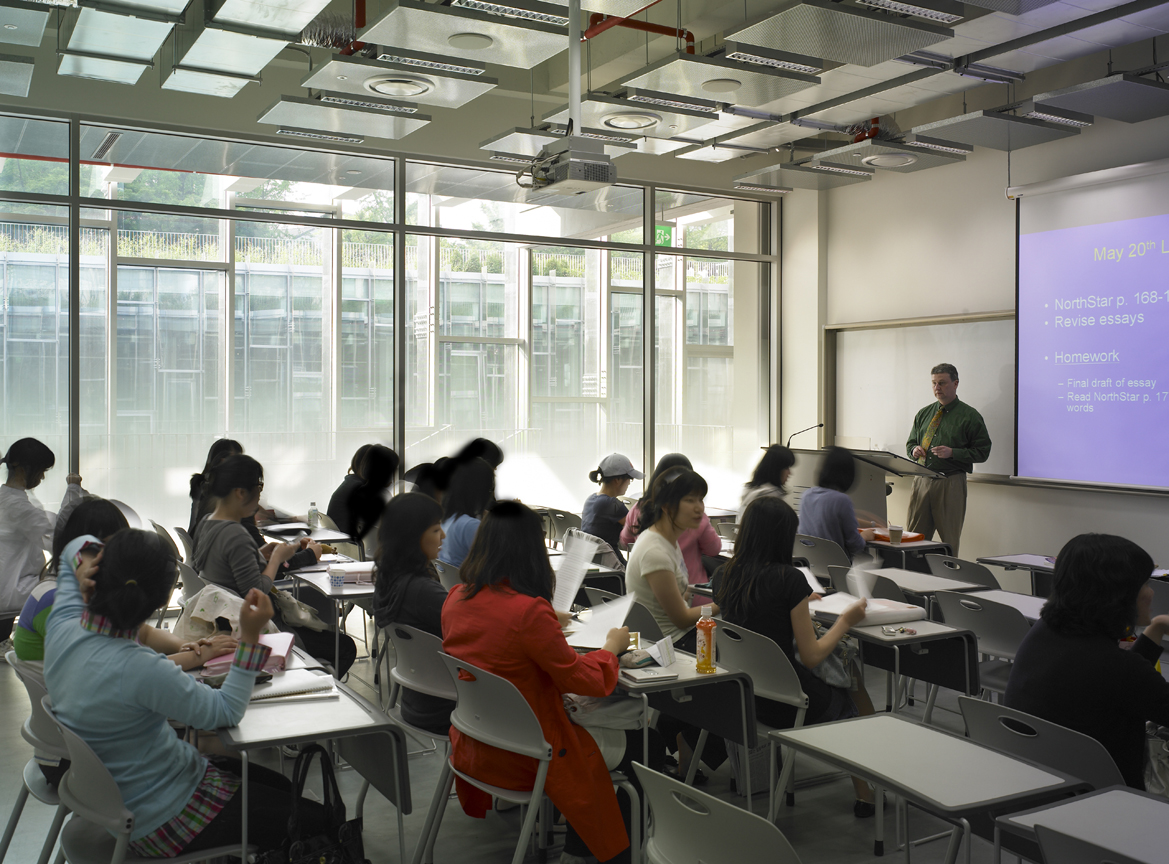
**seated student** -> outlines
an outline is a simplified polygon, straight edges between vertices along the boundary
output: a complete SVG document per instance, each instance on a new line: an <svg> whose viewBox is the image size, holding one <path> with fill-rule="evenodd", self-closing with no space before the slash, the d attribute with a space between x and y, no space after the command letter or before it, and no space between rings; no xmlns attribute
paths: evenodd
<svg viewBox="0 0 1169 864"><path fill-rule="evenodd" d="M24 438L13 443L0 461L7 466L7 480L0 488L0 659L12 648L9 638L18 614L32 590L44 565L44 552L51 548L55 519L55 515L45 511L31 490L40 485L47 471L55 465L55 457L50 448L35 438ZM67 488L60 508L67 508L84 494L79 475L69 474L66 479Z"/></svg>
<svg viewBox="0 0 1169 864"><path fill-rule="evenodd" d="M340 514L345 522L338 522L338 527L360 541L375 528L385 507L387 497L400 461L396 453L385 445L373 444L366 452L361 463L362 482L351 492Z"/></svg>
<svg viewBox="0 0 1169 864"><path fill-rule="evenodd" d="M707 583L708 575L702 556L718 556L721 551L721 540L704 511L698 525L685 530L678 536L677 541L682 553L688 584ZM646 487L646 493L641 500L630 509L619 538L620 543L630 546L634 545L638 535L640 522L639 513L656 481L662 474L672 468L681 466L693 471L689 458L679 453L670 453L660 459Z"/></svg>
<svg viewBox="0 0 1169 864"><path fill-rule="evenodd" d="M841 546L851 559L865 548L865 542L874 540L875 532L871 527L858 531L859 525L853 504L847 493L852 487L856 478L854 458L846 448L828 447L820 466L816 486L804 492L800 500L798 534L830 540Z"/></svg>
<svg viewBox="0 0 1169 864"><path fill-rule="evenodd" d="M539 517L520 503L505 501L494 504L486 515L461 573L465 584L451 590L441 613L445 652L514 683L535 712L553 755L546 777L545 792L568 821L563 862L582 862L589 852L600 861L629 861L629 843L625 828L630 816L627 800L619 802L609 778L609 766L634 778L630 762L644 760L641 730L627 730L622 753L612 752L608 761L589 731L571 723L563 706L562 693L601 697L613 692L618 677L617 655L628 647L628 628L611 629L603 649L581 655L568 645L550 601L554 582ZM451 728L451 764L489 783L509 789L531 789L536 773L536 760L509 753L472 739ZM492 802L488 795L456 779L460 802L468 815L482 818Z"/></svg>
<svg viewBox="0 0 1169 864"><path fill-rule="evenodd" d="M831 686L809 671L818 666L830 655L849 629L864 620L866 601L862 599L847 609L824 635L817 638L808 605L812 592L804 577L792 564L797 518L791 507L777 497L762 497L744 511L734 555L723 571L716 591L725 620L772 639L792 663L809 702L804 721L806 725L834 721L857 715L875 713L856 668L844 670L853 676L855 697L845 688ZM759 721L775 728L789 728L795 723L795 708L756 696L756 716ZM873 816L872 790L859 778L852 778L857 798L853 813L859 817Z"/></svg>
<svg viewBox="0 0 1169 864"><path fill-rule="evenodd" d="M495 481L494 467L482 458L475 458L455 470L443 502L444 514L442 529L446 535L439 556L439 560L460 568L472 545L483 514L494 499Z"/></svg>
<svg viewBox="0 0 1169 864"><path fill-rule="evenodd" d="M701 616L701 608L689 606L690 592L679 537L685 531L698 529L705 518L703 500L707 492L706 480L686 467L678 466L660 473L654 481L648 496L639 502L637 539L630 554L625 575L627 592L650 610L663 633L685 650L694 651L694 626Z"/></svg>
<svg viewBox="0 0 1169 864"><path fill-rule="evenodd" d="M441 505L448 486L452 469L452 460L447 457L441 457L432 463L428 462L416 465L404 474L404 480L414 485L412 491L426 495L430 497Z"/></svg>
<svg viewBox="0 0 1169 864"><path fill-rule="evenodd" d="M57 598L46 631L45 677L55 711L64 725L81 737L109 770L134 818L129 850L140 857L163 858L239 842L242 816L240 760L223 757L206 758L174 734L169 718L200 728L211 729L236 725L244 715L256 676L270 651L258 643L260 632L273 614L269 598L257 589L249 592L241 612L241 644L221 689L204 686L160 655L136 642L140 626L168 597L174 582L175 561L157 533L123 528L91 559L85 553L101 543L91 536L76 538L65 547L59 570ZM249 840L263 852L277 848L287 836L291 783L280 774L254 764L249 767ZM315 831L325 827L325 809L318 802L301 800L300 815Z"/></svg>
<svg viewBox="0 0 1169 864"><path fill-rule="evenodd" d="M623 455L614 453L601 460L599 467L589 474L590 482L602 484L600 490L586 498L582 512L582 523L581 530L608 543L624 566L625 560L619 549L621 531L630 510L617 498L624 495L633 479L644 479L644 474L634 468L631 461Z"/></svg>
<svg viewBox="0 0 1169 864"><path fill-rule="evenodd" d="M243 454L229 457L210 471L205 482L209 493L217 502L214 510L200 522L194 537L193 567L204 581L224 587L242 597L255 587L266 594L273 590L273 581L280 576L281 565L298 551L297 544L273 544L266 560L241 522L257 510L263 485L263 469L257 461ZM334 634L328 631L316 631L303 627L287 627L278 613L275 618L278 627L295 633L298 640L309 653L332 663L340 675L344 675L356 659L356 647L352 638L342 633L340 639L340 656L335 657Z"/></svg>
<svg viewBox="0 0 1169 864"><path fill-rule="evenodd" d="M1101 534L1083 534L1069 540L1057 556L1052 591L1042 609L1041 618L1022 641L1013 664L1004 701L1006 705L1085 734L1099 741L1113 758L1128 786L1144 790L1147 721L1169 726L1169 685L1154 666L1162 652L1162 641L1169 632L1169 614L1148 619L1153 593L1148 583L1155 563L1145 550L1123 537ZM1131 647L1121 647L1119 642L1140 625L1149 625Z"/></svg>
<svg viewBox="0 0 1169 864"><path fill-rule="evenodd" d="M331 496L326 509L326 514L343 532L347 530L341 527L343 520L347 525L349 516L348 511L348 503L349 497L363 482L361 474L361 464L365 455L373 445L369 444L364 444L355 451L351 460L348 472Z"/></svg>
<svg viewBox="0 0 1169 864"><path fill-rule="evenodd" d="M794 454L786 446L774 444L768 447L754 470L751 478L744 487L737 521L741 521L744 513L751 503L761 497L769 497L782 498L786 493L786 483L790 476L795 460Z"/></svg>
<svg viewBox="0 0 1169 864"><path fill-rule="evenodd" d="M441 615L447 592L440 583L432 562L437 558L444 535L441 527L442 509L433 499L416 492L398 494L386 505L378 533L379 548L376 575L374 613L378 628L401 623L442 638ZM449 730L454 702L403 688L400 701L403 718L410 724L445 736Z"/></svg>

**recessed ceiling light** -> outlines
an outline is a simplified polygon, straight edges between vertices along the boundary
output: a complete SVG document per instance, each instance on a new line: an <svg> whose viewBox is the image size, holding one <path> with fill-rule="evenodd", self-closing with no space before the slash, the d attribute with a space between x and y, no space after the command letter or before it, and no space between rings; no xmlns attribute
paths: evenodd
<svg viewBox="0 0 1169 864"><path fill-rule="evenodd" d="M338 80L348 80L348 76L343 75L339 75L335 77Z"/></svg>
<svg viewBox="0 0 1169 864"><path fill-rule="evenodd" d="M487 35L479 33L465 32L454 34L448 37L447 41L451 47L463 50L483 50L491 47L494 43L494 39Z"/></svg>
<svg viewBox="0 0 1169 864"><path fill-rule="evenodd" d="M905 153L887 153L883 154L874 154L863 157L860 161L867 166L879 168L897 168L906 167L915 163L918 159L917 155Z"/></svg>
<svg viewBox="0 0 1169 864"><path fill-rule="evenodd" d="M676 125L670 125L669 128L671 130L677 130L678 126Z"/></svg>
<svg viewBox="0 0 1169 864"><path fill-rule="evenodd" d="M360 170L356 169L348 169L345 173L350 176L356 176L364 173Z"/></svg>
<svg viewBox="0 0 1169 864"><path fill-rule="evenodd" d="M14 30L18 29L18 25L9 23L4 25L4 29L10 30Z"/></svg>
<svg viewBox="0 0 1169 864"><path fill-rule="evenodd" d="M452 0L450 5L470 9L488 14L534 21L564 27L569 23L569 19L565 17L546 13L520 7L487 2L480 0Z"/></svg>
<svg viewBox="0 0 1169 864"><path fill-rule="evenodd" d="M602 124L609 128L628 130L649 128L658 124L661 120L661 116L648 112L621 112L608 115L602 119Z"/></svg>
<svg viewBox="0 0 1169 864"><path fill-rule="evenodd" d="M742 86L742 82L731 78L717 78L706 81L702 86L702 89L709 92L718 93L723 93L732 92L738 89Z"/></svg>
<svg viewBox="0 0 1169 864"><path fill-rule="evenodd" d="M396 97L413 97L429 92L432 88L432 82L424 77L397 74L391 75L378 76L367 80L363 85L367 90L387 96Z"/></svg>

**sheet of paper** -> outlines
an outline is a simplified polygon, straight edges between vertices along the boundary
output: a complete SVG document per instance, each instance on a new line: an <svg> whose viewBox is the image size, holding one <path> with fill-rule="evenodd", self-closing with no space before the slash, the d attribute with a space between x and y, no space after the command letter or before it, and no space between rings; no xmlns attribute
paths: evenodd
<svg viewBox="0 0 1169 864"><path fill-rule="evenodd" d="M310 671L301 669L295 669L275 674L271 681L255 685L251 698L253 702L284 696L288 696L306 693L329 693L335 689L333 679L327 675L320 675Z"/></svg>
<svg viewBox="0 0 1169 864"><path fill-rule="evenodd" d="M807 583L814 593L821 594L825 591L824 587L814 575L812 571L809 567L797 567L804 576Z"/></svg>
<svg viewBox="0 0 1169 864"><path fill-rule="evenodd" d="M623 626L634 601L633 595L626 595L592 608L587 619L576 623L575 628L567 637L568 644L574 647L597 649L603 647L610 630Z"/></svg>
<svg viewBox="0 0 1169 864"><path fill-rule="evenodd" d="M552 601L554 610L562 612L570 611L579 590L584 580L585 574L595 555L599 546L595 541L576 535L569 535L565 541L563 558L556 569L556 586Z"/></svg>
<svg viewBox="0 0 1169 864"><path fill-rule="evenodd" d="M666 667L671 666L675 660L675 655L672 641L667 637L649 646L646 650L649 655L656 661L659 666Z"/></svg>
<svg viewBox="0 0 1169 864"><path fill-rule="evenodd" d="M283 533L303 531L309 531L313 529L308 524L303 522L283 522L281 523L273 523L263 526L263 530L269 533Z"/></svg>
<svg viewBox="0 0 1169 864"><path fill-rule="evenodd" d="M866 616L859 626L892 624L924 619L926 610L919 606L880 599L867 599ZM838 592L808 604L812 614L824 614L838 616L857 601L857 597L847 593Z"/></svg>
<svg viewBox="0 0 1169 864"><path fill-rule="evenodd" d="M853 597L868 599L872 598L871 588L875 581L876 576L858 566L853 566L847 575L846 580L848 591Z"/></svg>

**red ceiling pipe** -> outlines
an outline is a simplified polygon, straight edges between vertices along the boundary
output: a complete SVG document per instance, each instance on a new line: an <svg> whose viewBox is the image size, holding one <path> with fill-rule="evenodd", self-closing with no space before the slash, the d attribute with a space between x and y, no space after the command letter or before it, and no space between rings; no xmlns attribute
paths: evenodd
<svg viewBox="0 0 1169 864"><path fill-rule="evenodd" d="M681 30L665 25L651 23L630 18L619 18L607 17L601 13L594 13L590 16L588 29L582 36L582 42L610 28L618 26L650 33L671 36L676 38L681 37L686 40L686 52L694 55L696 41L693 33L688 30Z"/></svg>
<svg viewBox="0 0 1169 864"><path fill-rule="evenodd" d="M354 0L354 17L355 29L359 31L366 26L366 15L365 0ZM359 41L355 41L339 52L343 55L351 55L365 47L365 43Z"/></svg>
<svg viewBox="0 0 1169 864"><path fill-rule="evenodd" d="M608 17L600 13L594 13L590 18L590 27L582 34L581 41L586 41L625 21L629 20L634 16L618 17ZM660 2L662 0L655 0L637 11L633 15L637 15Z"/></svg>

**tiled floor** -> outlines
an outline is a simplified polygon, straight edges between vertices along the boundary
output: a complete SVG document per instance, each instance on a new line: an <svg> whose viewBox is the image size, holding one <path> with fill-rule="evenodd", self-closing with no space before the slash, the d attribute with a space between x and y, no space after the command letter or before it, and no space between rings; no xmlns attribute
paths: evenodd
<svg viewBox="0 0 1169 864"><path fill-rule="evenodd" d="M852 814L852 785L844 777L797 790L795 808L783 807L777 823L805 864L856 864L901 858L904 853L892 850L894 823L891 806L886 809L886 858L873 857L873 820L856 820ZM478 820L466 817L455 803L448 810L435 849L435 862L477 862L506 864L511 859L519 823L516 810ZM7 820L21 784L21 772L32 752L18 732L29 710L24 690L8 665L0 663L0 775L0 819ZM398 843L395 814L387 801L372 791L366 801L364 834L366 855L376 864L398 861ZM438 755L413 755L408 762L415 811L405 817L407 852L410 856L423 825L440 766ZM52 816L50 809L30 798L6 861L24 864L35 862ZM942 693L934 723L957 732L961 727L954 693ZM371 699L377 699L368 658L355 666L349 683ZM731 798L729 768L725 765L711 774L706 792L742 804L743 798ZM913 860L925 864L943 860L946 842L940 841L913 848ZM916 837L943 831L945 824L914 811L911 828ZM341 771L339 781L344 798L352 809L361 781L352 771ZM869 671L868 684L875 701L884 704L884 673ZM975 839L972 860L982 863L991 860L990 845ZM797 764L797 780L826 770L803 758ZM905 709L909 716L920 717L925 697ZM766 795L755 797L755 813L765 813ZM259 756L261 762L276 766L276 755L270 751ZM730 849L727 861L738 860ZM360 628L356 614L350 624Z"/></svg>

